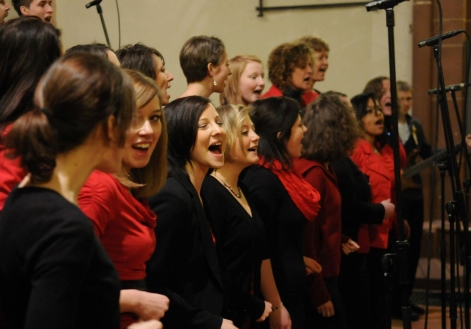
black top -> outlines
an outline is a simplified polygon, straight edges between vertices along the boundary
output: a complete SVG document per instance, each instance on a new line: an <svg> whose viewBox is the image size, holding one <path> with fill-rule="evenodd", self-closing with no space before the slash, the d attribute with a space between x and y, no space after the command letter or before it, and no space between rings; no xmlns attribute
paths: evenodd
<svg viewBox="0 0 471 329"><path fill-rule="evenodd" d="M271 259L274 277L283 303L289 312L291 317L293 329L304 327L304 308L306 285L306 272L304 263L302 246L304 227L307 220L294 203L279 179L269 170L260 166L251 166L244 174L243 181L247 187L255 206L261 217L265 227L266 235L266 248L267 254Z"/></svg>
<svg viewBox="0 0 471 329"><path fill-rule="evenodd" d="M265 234L263 224L259 215L250 199L245 186L239 181L239 185L249 203L252 213L252 218L235 198L230 191L225 188L218 180L211 176L207 176L203 183L201 192L206 212L215 236L217 247L222 249L222 261L228 267L232 280L238 284L249 294L252 290L259 296L260 286L260 270L262 258L262 250L264 246L264 238ZM264 308L264 304L263 300L253 298L251 301L247 301L246 307L252 305L253 310L248 310L253 316L255 320L262 315ZM235 305L235 301L232 297L230 307L236 309L241 306Z"/></svg>
<svg viewBox="0 0 471 329"><path fill-rule="evenodd" d="M224 302L224 294L222 278L217 252L212 238L210 226L196 190L187 176L182 174L175 174L168 178L166 184L157 195L149 198L149 205L157 215L157 224L155 229L157 242L155 250L147 264L147 285L150 292L161 292L163 287L179 295L191 306L209 311L203 318L198 320L207 323L202 327L209 328L220 328L222 321L222 317ZM167 313L163 320L168 322L163 324L167 327L178 327L178 320L185 324L185 319L192 321L184 309L180 314L167 319Z"/></svg>
<svg viewBox="0 0 471 329"><path fill-rule="evenodd" d="M8 328L111 328L116 329L120 326L119 309L119 280L116 270L94 233L91 222L80 210L57 193L49 189L34 187L25 187L20 189L16 188L10 194L5 204L0 222L0 295Z"/></svg>
<svg viewBox="0 0 471 329"><path fill-rule="evenodd" d="M358 242L358 234L361 224L381 224L384 218L385 210L383 205L371 203L371 191L368 176L361 172L357 165L347 156L342 159L332 162L331 165L338 179L338 186L342 200L342 234L347 236L353 240Z"/></svg>

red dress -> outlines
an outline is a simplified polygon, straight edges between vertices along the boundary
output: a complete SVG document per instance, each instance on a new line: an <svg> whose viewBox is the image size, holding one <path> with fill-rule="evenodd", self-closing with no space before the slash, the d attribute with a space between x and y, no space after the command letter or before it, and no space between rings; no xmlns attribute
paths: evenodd
<svg viewBox="0 0 471 329"><path fill-rule="evenodd" d="M98 171L94 171L85 184L80 193L78 202L81 209L92 221L95 231L116 268L121 281L146 279L146 262L151 257L156 245L155 229L157 217L149 207L145 199L141 200L134 198L127 188L122 185L113 175ZM125 328L135 321L133 317L121 315L121 327Z"/></svg>
<svg viewBox="0 0 471 329"><path fill-rule="evenodd" d="M272 85L267 92L262 95L260 99L265 99L271 97L275 97L284 96L281 90L277 87L273 85ZM302 100L305 106L313 102L319 95L317 92L313 91L305 91L302 95Z"/></svg>

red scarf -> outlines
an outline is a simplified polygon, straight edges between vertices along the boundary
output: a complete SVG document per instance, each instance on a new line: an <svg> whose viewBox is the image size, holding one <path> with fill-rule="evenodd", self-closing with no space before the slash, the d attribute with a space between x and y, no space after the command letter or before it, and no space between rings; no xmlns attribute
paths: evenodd
<svg viewBox="0 0 471 329"><path fill-rule="evenodd" d="M292 170L284 170L280 161L274 160L271 166L267 163L264 163L264 159L260 157L259 164L262 166L272 171L279 179L297 207L309 221L314 220L320 208L319 202L320 200L320 196L319 192L300 175Z"/></svg>

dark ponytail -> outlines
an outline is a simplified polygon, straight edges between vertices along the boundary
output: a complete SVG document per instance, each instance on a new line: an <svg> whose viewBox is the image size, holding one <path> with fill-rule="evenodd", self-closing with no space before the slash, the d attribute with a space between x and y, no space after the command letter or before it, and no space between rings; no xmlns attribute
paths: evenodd
<svg viewBox="0 0 471 329"><path fill-rule="evenodd" d="M5 147L12 150L7 154L11 158L21 156L22 165L31 173L31 182L38 183L49 181L55 167L55 159L57 155L69 151L82 144L100 124L103 128L104 133L108 130L107 121L110 116L115 116L117 137L119 146L124 146L125 134L135 112L135 101L133 87L129 77L121 70L104 58L95 55L84 53L78 53L64 56L51 66L38 85L35 96L35 103L42 109L36 109L25 114L16 120L5 139ZM109 135L105 133L104 139Z"/></svg>

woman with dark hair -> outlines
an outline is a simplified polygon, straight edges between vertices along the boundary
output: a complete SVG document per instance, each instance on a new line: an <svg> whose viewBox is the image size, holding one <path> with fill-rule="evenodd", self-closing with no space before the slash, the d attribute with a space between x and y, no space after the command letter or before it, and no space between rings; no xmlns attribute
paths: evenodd
<svg viewBox="0 0 471 329"><path fill-rule="evenodd" d="M34 109L33 98L36 86L42 75L61 54L60 32L52 25L36 17L22 17L9 21L1 26L0 31L0 139L0 214L5 201L13 186L17 184L25 177L26 173L20 164L20 160L6 161L5 156L4 139L10 129L13 122L23 114Z"/></svg>
<svg viewBox="0 0 471 329"><path fill-rule="evenodd" d="M270 53L268 61L269 79L273 84L268 91L262 95L262 99L270 97L283 96L290 97L294 99L303 107L315 100L315 97L303 97L304 93L312 88L311 77L313 71L314 59L312 50L304 43L300 42L294 43L285 43L278 46Z"/></svg>
<svg viewBox="0 0 471 329"><path fill-rule="evenodd" d="M81 209L92 222L96 233L116 268L121 282L120 306L121 316L121 328L125 328L138 320L161 319L168 308L168 298L157 294L145 292L146 261L150 258L155 248L155 235L156 215L149 207L146 198L157 193L165 182L167 171L166 157L167 143L166 121L158 96L159 90L152 80L136 71L126 70L132 81L136 98L137 114L126 137L121 170L115 174L98 171L92 173L81 190L78 201Z"/></svg>
<svg viewBox="0 0 471 329"><path fill-rule="evenodd" d="M255 132L253 124L250 120L247 107L226 105L216 108L221 117L226 134L225 162L223 167L215 170L204 180L201 192L206 212L219 247L222 247L224 262L228 268L234 283L239 285L246 292L246 304L251 306L235 315L232 319L237 327L246 327L250 325L250 320L263 321L271 311L271 304L260 299L260 269L261 265L264 235L263 224L247 193L245 186L239 180L239 176L243 169L258 162L257 149L259 137ZM234 310L241 309L241 305L237 305L238 300L232 297L229 302Z"/></svg>
<svg viewBox="0 0 471 329"><path fill-rule="evenodd" d="M94 233L90 221L77 207L79 191L92 171L98 169L107 172L118 172L121 163L122 149L135 107L132 85L128 77L108 61L91 54L77 54L65 56L54 64L43 77L36 90L36 109L27 113L15 122L6 138L5 144L11 157L21 157L21 164L30 173L10 194L5 204L0 223L0 288L1 302L8 328L117 328L119 324L119 281L115 268Z"/></svg>
<svg viewBox="0 0 471 329"><path fill-rule="evenodd" d="M208 99L200 96L191 96L175 100L165 107L168 131L168 161L169 171L166 183L159 193L149 198L149 205L159 218L155 230L157 242L155 250L147 264L147 285L150 292L159 292L163 287L179 295L190 305L207 311L199 321L205 324L205 328L215 329L224 328L234 328L231 321L223 319L225 307L224 284L215 244L216 242L203 208L201 197L201 187L204 179L210 168L221 168L224 163L225 132L219 115ZM178 321L185 322L187 314L182 314L163 324L176 328L181 328L183 324L179 325Z"/></svg>
<svg viewBox="0 0 471 329"><path fill-rule="evenodd" d="M171 73L166 69L163 55L157 50L138 42L137 44L124 46L115 52L123 68L131 69L138 71L154 80L160 91L160 98L163 106L167 105L170 100L170 96L167 91L171 86L170 82L174 79Z"/></svg>
<svg viewBox="0 0 471 329"><path fill-rule="evenodd" d="M364 174L368 175L371 189L372 203L379 203L385 200L391 200L394 204L394 164L391 147L387 143L387 137L384 125L384 116L373 93L357 95L351 99L357 119L362 129L362 137L358 141L351 158ZM384 277L381 262L382 256L387 253L389 233L393 226L395 219L395 214L388 219L385 219L381 224L375 225L364 224L360 228L358 241L360 246L359 253L368 253L367 260L367 265L370 283L370 299L371 303L370 316L371 328L384 328L388 313L385 304L386 292L384 286Z"/></svg>
<svg viewBox="0 0 471 329"><path fill-rule="evenodd" d="M264 77L264 68L260 59L253 55L239 55L229 60L229 69L231 73L227 80L226 86L223 93L221 93L220 98L221 104L237 104L248 105L261 98L262 93L265 86Z"/></svg>
<svg viewBox="0 0 471 329"><path fill-rule="evenodd" d="M303 122L307 127L307 133L303 140L303 146L302 157L294 160L294 167L320 194L320 210L315 221L309 222L306 227L304 238L304 255L314 259L319 262L323 269L321 274L314 273L308 276L307 291L311 307L307 311L307 327L334 328L342 329L347 328L344 308L338 285L338 277L340 273L341 255L342 249L345 254L358 250L358 246L350 237L342 236L341 221L341 198L337 183L337 178L330 164L334 161L346 156L353 151L358 134L357 123L352 113L337 95L327 94L321 94L317 100L306 108L303 118Z"/></svg>
<svg viewBox="0 0 471 329"><path fill-rule="evenodd" d="M262 263L262 278L265 271L273 271L274 282L262 281L262 292L267 300L274 306L270 319L271 327L288 328L291 321L291 328L305 328L305 308L306 274L321 270L305 265L303 254L303 234L306 223L315 219L319 208L319 194L314 188L292 169L293 160L301 156L302 140L307 128L301 122L299 103L289 98L283 97L271 97L253 103L250 115L260 139L258 146L259 164L248 168L244 176L243 180L263 221L266 233L266 244L265 249L269 258ZM305 267L309 267L308 273Z"/></svg>
<svg viewBox="0 0 471 329"><path fill-rule="evenodd" d="M194 36L185 42L180 52L180 65L187 80L188 86L186 90L180 97L184 97L188 96L197 95L205 97L209 97L213 92L222 93L226 85L226 81L231 72L228 67L227 54L223 42L219 39L215 37L201 36Z"/></svg>
<svg viewBox="0 0 471 329"><path fill-rule="evenodd" d="M392 115L391 104L391 96L390 81L388 77L384 76L379 76L370 80L366 85L362 93L373 93L374 96L379 103L381 109L384 116L389 117Z"/></svg>
<svg viewBox="0 0 471 329"><path fill-rule="evenodd" d="M81 52L85 52L97 55L106 58L115 65L119 67L120 63L115 53L107 45L100 43L93 43L91 44L77 45L70 48L66 52L66 54Z"/></svg>

